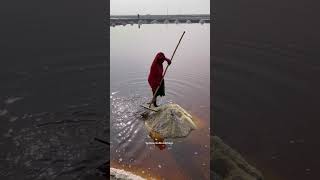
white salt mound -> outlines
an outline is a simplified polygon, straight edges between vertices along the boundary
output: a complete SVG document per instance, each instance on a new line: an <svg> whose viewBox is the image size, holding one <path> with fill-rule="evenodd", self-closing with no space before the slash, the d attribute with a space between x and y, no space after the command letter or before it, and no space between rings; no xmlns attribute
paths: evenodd
<svg viewBox="0 0 320 180"><path fill-rule="evenodd" d="M164 138L174 138L185 137L193 130L197 128L196 124L195 124L191 115L181 107L177 104L167 104L156 108L159 112L153 112L149 114L145 121L146 128L150 131L154 131L158 133Z"/></svg>
<svg viewBox="0 0 320 180"><path fill-rule="evenodd" d="M111 168L110 169L110 179L113 180L146 180L146 179L132 173L121 169Z"/></svg>

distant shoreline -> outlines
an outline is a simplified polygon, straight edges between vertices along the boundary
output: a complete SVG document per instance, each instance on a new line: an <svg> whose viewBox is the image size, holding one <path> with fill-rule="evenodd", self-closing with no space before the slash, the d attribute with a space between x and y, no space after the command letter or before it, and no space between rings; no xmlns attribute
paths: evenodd
<svg viewBox="0 0 320 180"><path fill-rule="evenodd" d="M140 14L141 18L143 16L210 16L210 14L167 14L169 15L163 14L152 14L154 15L148 14ZM110 17L119 16L136 16L139 14L135 14L127 15L129 14L125 15L123 14L119 14L117 15L110 15Z"/></svg>
<svg viewBox="0 0 320 180"><path fill-rule="evenodd" d="M190 14L192 15L139 15L139 19L137 15L111 15L110 18L110 26L124 25L129 24L166 24L177 23L175 24L182 23L199 23L203 24L206 23L210 23L210 15L208 14L202 14L194 15ZM214 21L215 19L213 16L212 20Z"/></svg>

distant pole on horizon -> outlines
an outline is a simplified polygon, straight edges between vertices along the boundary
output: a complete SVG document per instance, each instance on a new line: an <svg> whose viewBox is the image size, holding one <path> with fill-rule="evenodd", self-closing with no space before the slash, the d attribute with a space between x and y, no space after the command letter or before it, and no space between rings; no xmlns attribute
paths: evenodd
<svg viewBox="0 0 320 180"><path fill-rule="evenodd" d="M168 0L166 0L167 12L167 19L168 17Z"/></svg>

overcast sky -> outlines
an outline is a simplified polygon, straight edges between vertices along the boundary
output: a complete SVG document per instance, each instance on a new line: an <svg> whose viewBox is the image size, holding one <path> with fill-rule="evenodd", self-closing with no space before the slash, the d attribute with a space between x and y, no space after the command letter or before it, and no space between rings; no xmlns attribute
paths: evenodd
<svg viewBox="0 0 320 180"><path fill-rule="evenodd" d="M160 14L167 15L167 7L168 9L168 14L210 14L210 0L110 0L110 9L111 15L126 15L147 14Z"/></svg>

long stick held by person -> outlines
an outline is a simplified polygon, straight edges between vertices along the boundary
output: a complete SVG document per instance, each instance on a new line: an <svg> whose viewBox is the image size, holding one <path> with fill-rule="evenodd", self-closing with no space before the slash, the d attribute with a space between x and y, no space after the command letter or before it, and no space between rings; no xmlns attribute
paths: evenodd
<svg viewBox="0 0 320 180"><path fill-rule="evenodd" d="M163 78L163 62L166 61L169 65L171 64L171 60L166 57L163 52L159 52L154 59L150 69L150 72L148 77L148 81L153 93L153 96L156 92L155 98L153 100L153 102L152 102L155 107L158 107L156 100L157 96L165 96L165 92L164 79L163 80L161 79ZM160 86L158 90L157 93L156 91L159 85L160 85ZM163 81L162 82L161 85L160 84L161 80Z"/></svg>

